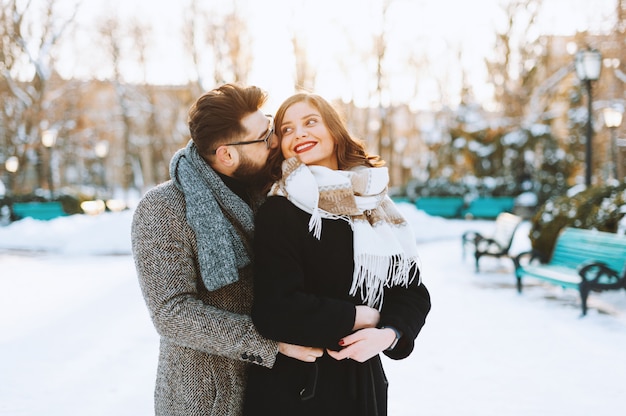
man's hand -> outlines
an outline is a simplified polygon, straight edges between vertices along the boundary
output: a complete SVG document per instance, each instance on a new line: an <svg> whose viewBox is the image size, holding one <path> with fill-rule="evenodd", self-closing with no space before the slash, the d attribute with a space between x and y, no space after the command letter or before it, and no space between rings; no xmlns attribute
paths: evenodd
<svg viewBox="0 0 626 416"><path fill-rule="evenodd" d="M389 347L394 342L396 335L392 329L388 328L381 329L375 328L365 328L345 337L339 341L340 345L345 347L342 350L336 351L327 350L328 354L336 360L351 359L360 362L366 361Z"/></svg>
<svg viewBox="0 0 626 416"><path fill-rule="evenodd" d="M297 345L278 342L279 352L284 355L301 361L308 362L315 362L317 358L323 356L323 349L320 348L308 347Z"/></svg>

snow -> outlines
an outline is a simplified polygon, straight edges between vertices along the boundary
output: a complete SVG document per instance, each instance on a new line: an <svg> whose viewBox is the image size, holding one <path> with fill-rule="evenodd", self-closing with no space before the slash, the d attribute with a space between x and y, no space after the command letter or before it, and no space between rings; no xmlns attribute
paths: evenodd
<svg viewBox="0 0 626 416"><path fill-rule="evenodd" d="M426 215L409 204L398 204L417 234L424 279L432 294L433 309L410 357L402 361L383 360L390 384L390 416L427 415L526 416L530 415L603 416L623 415L626 386L626 293L619 291L591 295L589 315L581 319L577 293L529 282L521 296L516 292L510 259L481 259L481 273L475 273L470 252L464 261L459 236L468 229L487 233L493 228L493 221L447 220ZM95 216L78 215L47 221L22 220L0 229L0 382L0 415L23 416L113 415L153 415L153 391L158 353L158 340L142 298L130 253L130 226L132 210ZM524 222L517 232L512 251L519 252L528 249L528 222Z"/></svg>

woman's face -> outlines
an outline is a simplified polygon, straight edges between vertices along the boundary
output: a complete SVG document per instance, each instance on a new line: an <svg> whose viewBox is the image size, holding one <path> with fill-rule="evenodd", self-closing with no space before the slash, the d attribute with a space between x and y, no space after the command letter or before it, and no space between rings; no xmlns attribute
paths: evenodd
<svg viewBox="0 0 626 416"><path fill-rule="evenodd" d="M281 125L276 127L282 132L281 149L285 160L296 155L303 164L323 166L335 170L339 168L335 148L335 141L324 123L319 111L308 103L302 101L292 105L286 110Z"/></svg>

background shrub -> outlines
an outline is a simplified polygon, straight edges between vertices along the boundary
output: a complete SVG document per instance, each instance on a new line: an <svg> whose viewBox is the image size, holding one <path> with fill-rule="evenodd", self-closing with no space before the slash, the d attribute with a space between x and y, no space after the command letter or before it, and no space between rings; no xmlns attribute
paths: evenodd
<svg viewBox="0 0 626 416"><path fill-rule="evenodd" d="M599 186L590 188L571 196L562 196L551 198L540 208L532 219L532 224L529 236L533 248L548 257L551 255L555 242L560 231L566 227L589 229L614 233L618 232L620 222L626 214L626 182L616 186Z"/></svg>

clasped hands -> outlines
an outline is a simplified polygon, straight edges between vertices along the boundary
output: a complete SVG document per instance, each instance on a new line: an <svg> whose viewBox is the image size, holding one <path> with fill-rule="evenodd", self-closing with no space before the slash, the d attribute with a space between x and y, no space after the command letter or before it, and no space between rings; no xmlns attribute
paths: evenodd
<svg viewBox="0 0 626 416"><path fill-rule="evenodd" d="M363 305L358 305L356 308L356 314L355 323L353 329L354 332L340 340L339 345L344 348L338 351L327 350L328 355L337 360L350 359L360 362L366 361L388 348L394 342L396 335L392 329L388 328L376 328L380 318L379 310ZM302 361L309 362L314 362L317 358L322 356L324 351L320 348L308 347L279 343L279 351L283 354Z"/></svg>

